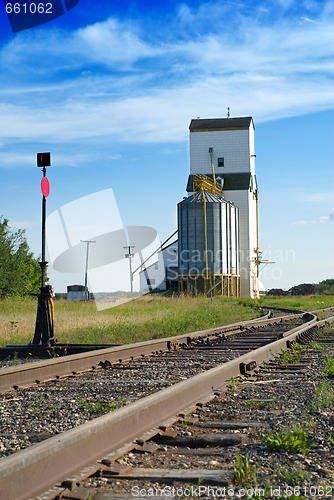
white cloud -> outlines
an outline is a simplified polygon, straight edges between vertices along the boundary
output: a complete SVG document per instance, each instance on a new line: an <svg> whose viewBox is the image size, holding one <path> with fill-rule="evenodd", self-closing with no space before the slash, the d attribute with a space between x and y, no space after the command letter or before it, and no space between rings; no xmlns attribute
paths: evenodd
<svg viewBox="0 0 334 500"><path fill-rule="evenodd" d="M30 165L31 167L32 160L33 162L35 157L36 159L35 153L33 157L32 155L28 153L14 152L0 152L0 168L8 168L12 166L16 166L14 167L25 165Z"/></svg>
<svg viewBox="0 0 334 500"><path fill-rule="evenodd" d="M70 152L72 153L66 155L57 153L51 157L52 166L78 167L85 162L89 162L93 163L103 156L103 162L111 162L120 160L122 158L121 154L116 153L114 154L99 153L99 151L95 151L90 154L86 152L83 154ZM19 151L14 151L0 152L0 169L3 168L31 167L36 165L37 160L36 155L36 144L29 146L27 152L23 153ZM39 149L43 149L41 145Z"/></svg>
<svg viewBox="0 0 334 500"><path fill-rule="evenodd" d="M294 4L295 0L278 0L279 4L283 7L284 10L287 10L289 8Z"/></svg>
<svg viewBox="0 0 334 500"><path fill-rule="evenodd" d="M163 58L158 67L168 74L168 57L172 58L172 65L186 69L197 68L210 74L228 74L232 72L252 73L259 71L261 75L271 71L275 74L290 74L291 69L296 72L302 61L302 71L308 71L309 65L313 62L310 72L315 70L314 65L322 66L323 59L327 58L331 62L333 36L330 24L330 16L323 18L321 26L297 25L295 19L280 18L268 25L262 24L262 20L257 20L252 9L247 15L235 12L231 23L231 16L226 20L226 5L211 3L202 5L196 10L192 10L184 4L180 9L177 17L161 30L152 26L140 28L138 23L122 22L112 18L71 32L59 30L34 30L22 33L5 45L1 52L1 64L10 71L25 71L25 65L31 66L31 60L36 61L34 72L45 71L49 74L59 70L74 69L91 64L101 64L107 67L115 67L119 70L129 69L130 65L142 59L154 59L154 67L158 58ZM194 26L205 26L208 22L211 28L193 35ZM224 23L224 30L218 29L219 20ZM175 36L171 36L171 26L174 27ZM149 36L151 29L157 32ZM47 66L43 66L44 61L48 62ZM217 21L212 24L213 17Z"/></svg>
<svg viewBox="0 0 334 500"><path fill-rule="evenodd" d="M62 142L110 136L123 141L182 141L186 136L186 130L191 117L224 115L227 105L231 106L232 116L251 115L258 122L330 109L334 106L334 93L332 83L332 31L330 27L330 9L325 10L316 18L323 23L297 23L301 16L282 18L263 24L261 16L269 14L260 9L253 11L242 4L245 13L236 12L231 25L225 19L234 2L220 3L203 4L196 10L183 4L174 20L169 19L164 28L151 26L141 28L139 24L111 19L82 28L70 33L54 29L31 30L18 35L2 48L0 61L6 73L4 90L0 90L0 113L7 118L1 140ZM281 0L283 10L290 8L291 0ZM194 31L201 29L200 21L209 28L194 36Z"/></svg>
<svg viewBox="0 0 334 500"><path fill-rule="evenodd" d="M37 74L44 72L55 73L60 70L73 70L88 64L102 64L108 67L117 65L127 69L132 62L144 57L152 57L161 53L159 48L147 43L136 34L134 26L129 23L123 23L111 18L104 21L70 32L54 29L41 29L21 33L4 46L0 55L1 65L11 71L17 72L23 70L26 64L30 65L32 59L37 61L34 70Z"/></svg>
<svg viewBox="0 0 334 500"><path fill-rule="evenodd" d="M305 17L301 17L301 21L302 19L303 21L313 23L320 24L322 24L318 22L309 18Z"/></svg>
<svg viewBox="0 0 334 500"><path fill-rule="evenodd" d="M257 78L245 75L243 80L238 74L227 77L207 77L169 88L151 89L148 95L118 96L111 95L96 99L79 95L75 92L66 94L54 104L50 94L50 102L42 105L36 102L33 110L30 103L16 104L13 99L13 103L0 105L0 113L6 117L6 125L2 133L2 139L31 140L53 142L66 142L91 137L113 136L121 140L134 142L139 141L152 142L182 141L186 136L186 130L190 119L196 116L208 117L225 114L226 106L230 104L232 116L245 115L253 115L256 123L281 117L290 116L327 108L327 104L331 98L326 82L318 82L319 93L314 93L302 79L298 83L267 78L262 78L260 86Z"/></svg>
<svg viewBox="0 0 334 500"><path fill-rule="evenodd" d="M327 216L320 216L319 218L310 220L305 220L295 221L290 224L293 226L299 226L297 225L303 226L307 226L319 224L322 224L332 219L334 220L334 209L332 209L332 211L329 217ZM331 217L332 215L333 213L333 217Z"/></svg>
<svg viewBox="0 0 334 500"><path fill-rule="evenodd" d="M99 62L107 65L116 63L122 63L126 62L131 63L141 58L151 57L159 55L161 51L159 48L145 42L135 33L135 28L132 26L123 25L114 19L109 19L104 22L85 27L75 32L71 41L73 53L77 53L80 46L82 55L82 50L85 57L95 62Z"/></svg>
<svg viewBox="0 0 334 500"><path fill-rule="evenodd" d="M311 220L305 221L307 220L303 220L299 221L295 221L290 224L293 226L297 225L304 226L314 225L318 222L315 220Z"/></svg>
<svg viewBox="0 0 334 500"><path fill-rule="evenodd" d="M327 186L331 186L332 182L331 177L327 179L327 184L324 184L324 189L320 190L318 189L313 191L309 189L304 188L299 190L295 189L295 193L298 198L298 201L310 203L317 203L315 204L324 203L328 203L328 204L332 202L334 198L334 190L326 190ZM326 177L325 180L326 183Z"/></svg>

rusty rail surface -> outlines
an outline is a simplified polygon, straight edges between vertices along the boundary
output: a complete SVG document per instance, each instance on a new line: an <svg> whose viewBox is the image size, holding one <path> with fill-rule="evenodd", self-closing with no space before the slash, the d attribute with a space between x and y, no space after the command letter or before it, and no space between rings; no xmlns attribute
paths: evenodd
<svg viewBox="0 0 334 500"><path fill-rule="evenodd" d="M319 322L315 316L309 322L286 333L282 338L214 368L158 392L101 417L21 451L0 461L0 500L25 500L35 498L38 494L52 488L58 482L84 468L88 469L95 461L129 444L130 442L148 432L158 425L167 425L170 418L181 412L187 412L196 402L211 397L214 391L224 389L229 378L240 376L242 366L255 366L274 357L309 330L334 322L334 316ZM53 498L46 493L37 498ZM95 462L95 470L99 467Z"/></svg>
<svg viewBox="0 0 334 500"><path fill-rule="evenodd" d="M234 334L238 329L275 323L286 320L290 320L302 317L304 314L295 314L276 318L262 317L229 325L214 328L180 335L166 338L153 340L98 350L56 358L45 361L38 361L13 367L4 368L0 370L0 392L4 392L14 388L24 387L73 374L99 368L99 363L107 361L113 363L121 362L145 355L155 354L164 351L170 350L180 345L188 343L192 339L213 335L218 332L226 333L224 335Z"/></svg>

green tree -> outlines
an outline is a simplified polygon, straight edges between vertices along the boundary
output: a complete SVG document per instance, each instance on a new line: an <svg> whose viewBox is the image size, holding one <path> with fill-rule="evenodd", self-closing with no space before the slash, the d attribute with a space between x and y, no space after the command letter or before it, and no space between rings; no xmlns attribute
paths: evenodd
<svg viewBox="0 0 334 500"><path fill-rule="evenodd" d="M29 248L25 235L25 231L20 229L15 231L10 228L8 220L0 216L0 298L11 295L22 296L39 292L41 277L40 267Z"/></svg>
<svg viewBox="0 0 334 500"><path fill-rule="evenodd" d="M317 288L321 290L324 294L330 295L334 295L334 279L328 279L324 280L315 285L316 287Z"/></svg>

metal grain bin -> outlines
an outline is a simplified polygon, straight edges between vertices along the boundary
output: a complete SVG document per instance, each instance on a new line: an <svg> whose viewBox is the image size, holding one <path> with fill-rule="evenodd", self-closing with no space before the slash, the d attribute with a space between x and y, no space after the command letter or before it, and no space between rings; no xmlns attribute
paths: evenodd
<svg viewBox="0 0 334 500"><path fill-rule="evenodd" d="M180 279L182 283L188 282L183 288L207 292L213 285L215 293L224 294L224 277L239 276L239 243L238 208L223 198L208 191L198 191L178 204L178 228L179 236L178 240L179 270ZM230 293L230 285L228 281L227 295L238 295L238 292ZM215 285L221 283L220 288Z"/></svg>

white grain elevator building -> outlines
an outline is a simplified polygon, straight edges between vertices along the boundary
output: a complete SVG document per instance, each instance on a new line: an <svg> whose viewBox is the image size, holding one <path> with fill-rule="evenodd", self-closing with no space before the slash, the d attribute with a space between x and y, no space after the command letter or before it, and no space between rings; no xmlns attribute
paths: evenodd
<svg viewBox="0 0 334 500"><path fill-rule="evenodd" d="M237 253L231 257L231 262L236 262L232 268L227 270L232 281L234 276L238 275L238 290L230 295L255 298L259 296L259 289L258 266L259 261L258 234L258 193L255 173L254 126L252 117L228 118L212 119L193 119L190 124L190 173L187 186L187 191L195 205L193 211L187 209L187 217L200 217L199 202L201 198L206 214L208 195L206 179L214 183L214 189L215 201L224 204L218 211L222 213L228 212L237 214L237 220L223 224L221 214L218 223L223 229L218 232L218 241L223 259L228 245L224 238L226 234L226 227L236 228L237 236L232 236L236 239L236 243L233 247L229 246L229 252ZM179 216L178 226L179 234L179 274L182 267L182 252L188 249L189 239L187 235L190 227L199 227L197 222L185 221L183 201L178 204ZM216 230L217 222L212 225L209 220L205 222L206 234L206 251L210 243L210 231ZM237 210L222 210L226 206L237 207ZM210 265L207 261L207 273Z"/></svg>

